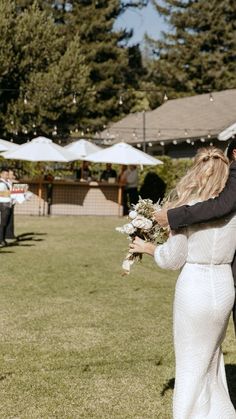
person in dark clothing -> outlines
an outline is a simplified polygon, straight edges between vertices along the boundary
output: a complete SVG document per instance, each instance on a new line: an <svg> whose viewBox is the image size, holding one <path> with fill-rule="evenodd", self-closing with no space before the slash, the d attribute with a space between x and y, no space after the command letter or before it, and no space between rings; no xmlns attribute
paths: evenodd
<svg viewBox="0 0 236 419"><path fill-rule="evenodd" d="M0 175L0 247L7 245L6 238L6 229L9 221L12 203L11 202L10 187L8 183L8 168L2 168Z"/></svg>
<svg viewBox="0 0 236 419"><path fill-rule="evenodd" d="M92 174L91 171L89 167L89 163L88 161L84 161L83 160L82 165L79 169L76 170L76 179L84 181L90 181L91 179Z"/></svg>
<svg viewBox="0 0 236 419"><path fill-rule="evenodd" d="M115 171L112 167L112 164L111 163L107 163L106 165L106 169L102 172L100 179L102 181L108 181L109 178L115 178L115 179L117 178L117 174L116 169Z"/></svg>
<svg viewBox="0 0 236 419"><path fill-rule="evenodd" d="M140 189L139 194L143 199L150 199L155 203L159 201L160 202L163 200L166 188L166 184L165 183L155 172L151 171L146 174L144 181Z"/></svg>
<svg viewBox="0 0 236 419"><path fill-rule="evenodd" d="M15 202L12 201L10 209L10 212L8 222L6 227L6 231L5 238L8 239L14 239L16 238L14 232L14 210ZM13 184L16 179L14 172L15 171L11 168L9 168L8 174L8 178L7 180L10 190L12 190Z"/></svg>

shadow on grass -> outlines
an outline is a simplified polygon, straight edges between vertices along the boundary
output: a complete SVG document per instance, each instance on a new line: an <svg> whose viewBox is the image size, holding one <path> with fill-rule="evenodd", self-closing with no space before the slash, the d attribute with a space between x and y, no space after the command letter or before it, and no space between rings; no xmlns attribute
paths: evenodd
<svg viewBox="0 0 236 419"><path fill-rule="evenodd" d="M162 398L168 390L173 390L174 388L175 382L175 378L172 378L168 380L164 385L162 390L160 394L161 394Z"/></svg>
<svg viewBox="0 0 236 419"><path fill-rule="evenodd" d="M227 364L225 365L227 380L229 391L230 397L232 402L234 406L235 409L236 407L236 365L231 364Z"/></svg>
<svg viewBox="0 0 236 419"><path fill-rule="evenodd" d="M32 243L25 243L28 242L40 242L44 240L43 238L39 238L38 236L44 236L48 234L46 233L40 233L31 232L27 233L24 233L19 235L12 241L7 243L7 244L5 247L1 248L1 253L13 253L10 251L4 250L10 248L17 246L28 247L36 246Z"/></svg>

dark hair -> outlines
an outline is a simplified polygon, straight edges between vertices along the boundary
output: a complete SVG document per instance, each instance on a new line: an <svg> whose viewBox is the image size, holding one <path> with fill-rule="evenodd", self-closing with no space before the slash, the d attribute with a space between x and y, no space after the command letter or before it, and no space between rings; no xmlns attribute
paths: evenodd
<svg viewBox="0 0 236 419"><path fill-rule="evenodd" d="M4 172L9 172L9 168L5 166L4 165L1 169L1 172L6 171Z"/></svg>
<svg viewBox="0 0 236 419"><path fill-rule="evenodd" d="M229 144L227 148L227 156L230 161L234 160L233 153L234 150L236 150L236 139L233 139Z"/></svg>

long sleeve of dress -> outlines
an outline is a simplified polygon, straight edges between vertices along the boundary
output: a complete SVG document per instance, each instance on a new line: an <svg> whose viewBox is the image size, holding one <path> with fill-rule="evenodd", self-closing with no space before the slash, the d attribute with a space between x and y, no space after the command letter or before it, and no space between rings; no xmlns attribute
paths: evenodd
<svg viewBox="0 0 236 419"><path fill-rule="evenodd" d="M168 240L162 245L156 247L154 254L154 258L158 266L164 269L176 270L182 267L186 261L188 250L188 245L187 238L185 234L175 234L177 235L170 236Z"/></svg>
<svg viewBox="0 0 236 419"><path fill-rule="evenodd" d="M233 162L230 167L230 171L228 180L225 187L218 197L202 202L196 204L191 206L186 205L176 208L168 210L168 218L170 226L172 230L176 230L182 227L186 227L190 225L198 223L205 222L217 219L236 211L236 162Z"/></svg>

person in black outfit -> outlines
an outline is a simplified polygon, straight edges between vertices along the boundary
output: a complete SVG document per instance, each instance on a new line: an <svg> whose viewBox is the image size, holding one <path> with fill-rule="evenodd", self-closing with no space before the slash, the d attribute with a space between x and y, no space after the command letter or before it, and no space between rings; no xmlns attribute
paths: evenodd
<svg viewBox="0 0 236 419"><path fill-rule="evenodd" d="M7 180L8 180L8 168L2 168L0 175L0 247L7 245L6 238L6 229L9 221L11 208L11 204L10 187Z"/></svg>
<svg viewBox="0 0 236 419"><path fill-rule="evenodd" d="M116 169L115 171L112 167L112 164L111 163L107 163L106 165L106 169L102 172L100 179L102 181L108 181L109 178L115 178L115 179L117 178L117 174Z"/></svg>
<svg viewBox="0 0 236 419"><path fill-rule="evenodd" d="M160 225L164 226L169 224L172 230L177 230L194 224L207 222L222 218L232 213L236 212L236 140L232 140L228 147L227 156L231 162L228 180L222 192L216 197L190 206L186 205L168 210L163 209L155 214L155 218ZM235 286L236 288L236 253L232 263L232 269ZM234 306L233 312L235 331L236 333L236 303Z"/></svg>
<svg viewBox="0 0 236 419"><path fill-rule="evenodd" d="M144 181L140 189L139 194L143 199L150 199L155 203L159 201L160 202L163 200L166 188L166 184L165 183L155 172L151 171L146 174Z"/></svg>
<svg viewBox="0 0 236 419"><path fill-rule="evenodd" d="M6 228L6 232L5 237L7 239L14 239L16 238L14 232L14 211L15 203L13 202L11 202L10 214ZM10 190L12 190L13 184L16 179L14 172L15 171L11 168L9 168L7 181L9 185Z"/></svg>
<svg viewBox="0 0 236 419"><path fill-rule="evenodd" d="M76 179L86 181L92 180L91 179L92 174L90 169L89 168L89 163L88 161L84 161L83 160L82 165L79 169L76 170Z"/></svg>

